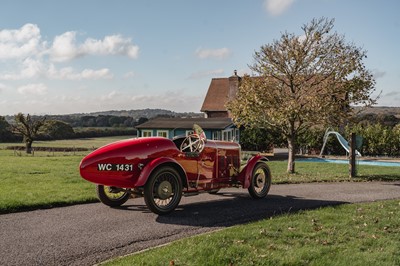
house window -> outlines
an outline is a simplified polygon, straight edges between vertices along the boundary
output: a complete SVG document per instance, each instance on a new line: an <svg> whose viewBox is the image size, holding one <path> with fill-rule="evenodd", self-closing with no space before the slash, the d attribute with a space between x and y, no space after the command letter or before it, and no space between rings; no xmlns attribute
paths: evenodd
<svg viewBox="0 0 400 266"><path fill-rule="evenodd" d="M151 137L152 135L152 130L142 130L142 137Z"/></svg>
<svg viewBox="0 0 400 266"><path fill-rule="evenodd" d="M213 134L213 140L221 140L221 132L219 131L214 131Z"/></svg>
<svg viewBox="0 0 400 266"><path fill-rule="evenodd" d="M227 141L232 141L233 135L233 129L229 129L227 130L223 130L222 133L222 140Z"/></svg>
<svg viewBox="0 0 400 266"><path fill-rule="evenodd" d="M240 130L236 128L237 129L234 129L235 136L233 140L234 141L239 143L240 141Z"/></svg>
<svg viewBox="0 0 400 266"><path fill-rule="evenodd" d="M160 137L168 138L169 137L169 133L168 130L158 130L157 132L157 136Z"/></svg>

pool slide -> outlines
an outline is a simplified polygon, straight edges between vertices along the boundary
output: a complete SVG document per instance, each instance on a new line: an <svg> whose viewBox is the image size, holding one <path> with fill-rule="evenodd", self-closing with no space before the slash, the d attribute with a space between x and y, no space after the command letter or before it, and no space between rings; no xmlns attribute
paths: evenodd
<svg viewBox="0 0 400 266"><path fill-rule="evenodd" d="M347 140L339 133L333 130L329 131L330 128L329 127L325 133L324 137L324 141L323 146L321 150L320 156L322 156L326 143L330 134L334 134L337 138L342 147L346 150L347 153L350 153L350 146ZM361 155L357 150L355 151L357 156L361 156Z"/></svg>

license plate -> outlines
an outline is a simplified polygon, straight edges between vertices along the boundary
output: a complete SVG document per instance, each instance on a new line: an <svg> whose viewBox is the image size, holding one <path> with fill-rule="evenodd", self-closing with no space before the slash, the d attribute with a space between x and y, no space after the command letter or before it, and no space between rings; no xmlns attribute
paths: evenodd
<svg viewBox="0 0 400 266"><path fill-rule="evenodd" d="M133 164L117 164L105 163L101 163L103 164L98 164L97 167L98 171L122 171L126 172L133 171Z"/></svg>

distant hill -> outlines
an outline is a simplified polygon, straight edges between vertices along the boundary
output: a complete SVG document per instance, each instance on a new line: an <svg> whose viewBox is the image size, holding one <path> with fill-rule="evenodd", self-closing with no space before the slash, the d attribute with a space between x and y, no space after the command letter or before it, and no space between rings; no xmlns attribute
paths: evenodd
<svg viewBox="0 0 400 266"><path fill-rule="evenodd" d="M393 115L397 117L398 118L400 118L400 107L392 107L380 106L377 106L368 108L367 109L362 111L361 114L369 114L382 115L380 114L389 115Z"/></svg>
<svg viewBox="0 0 400 266"><path fill-rule="evenodd" d="M157 117L190 117L188 118L204 117L204 113L184 112L176 112L168 110L162 109L138 109L136 110L114 110L97 112L85 113L78 113L62 115L49 115L33 116L36 117L41 117L45 116L51 120L58 120L73 124L73 122L82 119L80 118L108 116L109 117L128 117L135 121L139 120L141 118L151 119ZM14 123L14 116L6 116L5 119L10 123Z"/></svg>
<svg viewBox="0 0 400 266"><path fill-rule="evenodd" d="M135 110L115 110L96 112L71 114L71 116L79 116L77 117L86 116L97 116L101 115L106 116L106 115L115 116L128 116L133 118L138 119L142 117L149 119L159 116L172 117L204 117L204 114L200 113L188 112L176 112L168 110L162 109L137 109Z"/></svg>

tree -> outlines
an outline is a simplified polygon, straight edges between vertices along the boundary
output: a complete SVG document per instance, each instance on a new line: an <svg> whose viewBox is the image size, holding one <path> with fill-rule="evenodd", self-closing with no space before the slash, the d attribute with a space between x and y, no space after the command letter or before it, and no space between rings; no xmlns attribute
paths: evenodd
<svg viewBox="0 0 400 266"><path fill-rule="evenodd" d="M43 125L40 129L40 133L49 137L52 139L68 139L74 136L75 134L74 130L73 130L72 126L67 123L57 120L48 120L43 123Z"/></svg>
<svg viewBox="0 0 400 266"><path fill-rule="evenodd" d="M3 116L0 116L0 142L3 142L11 140L13 138L12 136L12 132L10 130L10 126L8 122L7 122Z"/></svg>
<svg viewBox="0 0 400 266"><path fill-rule="evenodd" d="M371 72L364 67L363 60L367 56L365 51L351 43L345 43L344 36L332 31L335 21L321 18L315 19L302 27L303 34L298 36L284 32L279 40L274 40L272 44L263 45L254 55L254 64L248 66L256 75L243 77L236 98L228 103L227 107L237 125L277 129L285 136L289 150L288 166L287 170L290 174L295 172L295 155L297 138L304 130L317 124L341 124L351 113L350 105L353 104L366 106L374 104L375 100L371 98L375 83Z"/></svg>
<svg viewBox="0 0 400 266"><path fill-rule="evenodd" d="M37 135L38 131L43 124L45 120L45 118L38 120L32 119L30 115L28 113L25 118L25 116L21 113L17 113L19 114L15 115L15 120L16 124L12 126L13 131L23 136L23 141L25 142L26 146L26 153L31 154L32 152L32 144Z"/></svg>
<svg viewBox="0 0 400 266"><path fill-rule="evenodd" d="M137 125L143 124L144 123L148 121L149 119L145 117L140 117L138 120Z"/></svg>
<svg viewBox="0 0 400 266"><path fill-rule="evenodd" d="M273 145L280 145L282 142L282 138L279 133L272 130L268 130L264 128L255 127L253 128L248 127L241 130L240 135L240 143L243 150L264 151L269 151L273 149Z"/></svg>

